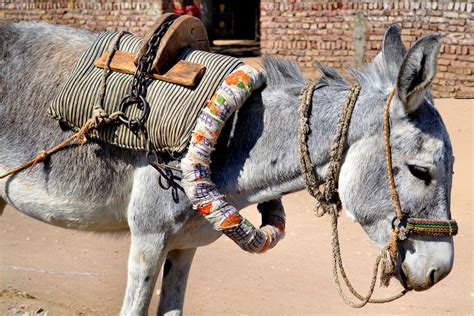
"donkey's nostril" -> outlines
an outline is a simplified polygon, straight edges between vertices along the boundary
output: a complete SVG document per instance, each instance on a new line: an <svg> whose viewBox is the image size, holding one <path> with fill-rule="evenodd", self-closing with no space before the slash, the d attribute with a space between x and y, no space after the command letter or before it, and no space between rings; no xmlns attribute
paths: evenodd
<svg viewBox="0 0 474 316"><path fill-rule="evenodd" d="M436 277L436 269L432 269L429 273L429 286L432 286L437 282Z"/></svg>
<svg viewBox="0 0 474 316"><path fill-rule="evenodd" d="M450 271L450 269L445 269L441 266L439 267L431 267L430 271L427 273L426 277L426 281L430 287L434 285L443 279Z"/></svg>

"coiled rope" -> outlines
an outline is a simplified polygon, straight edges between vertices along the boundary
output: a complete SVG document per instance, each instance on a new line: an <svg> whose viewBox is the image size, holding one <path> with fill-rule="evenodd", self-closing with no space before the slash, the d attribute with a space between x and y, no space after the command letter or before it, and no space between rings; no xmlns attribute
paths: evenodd
<svg viewBox="0 0 474 316"><path fill-rule="evenodd" d="M315 212L317 217L328 213L331 219L332 237L333 278L337 286L339 294L347 305L358 309L369 303L386 303L397 299L406 294L407 289L390 297L382 299L372 299L380 266L382 284L388 285L388 280L393 276L394 264L393 258L396 253L396 245L397 239L393 242L393 233L389 245L386 249L389 254L380 254L375 261L371 281L368 292L365 296L359 294L352 285L348 278L343 265L338 232L338 217L342 207L337 190L339 174L352 114L361 88L357 83L352 87L339 115L336 133L332 142L329 165L324 186L324 193L320 191L319 186L311 161L307 142L309 131L309 114L316 82L309 82L303 90L300 97L300 118L299 157L301 169L308 192L315 198L316 202ZM341 276L347 288L358 301L354 302L343 293L339 275ZM393 89L387 101L386 108L390 106L394 91ZM390 171L389 177L394 185L393 175ZM386 121L389 113L386 109L385 114ZM390 148L389 140L386 135L386 142ZM387 168L391 171L391 165ZM392 248L394 243L395 249Z"/></svg>

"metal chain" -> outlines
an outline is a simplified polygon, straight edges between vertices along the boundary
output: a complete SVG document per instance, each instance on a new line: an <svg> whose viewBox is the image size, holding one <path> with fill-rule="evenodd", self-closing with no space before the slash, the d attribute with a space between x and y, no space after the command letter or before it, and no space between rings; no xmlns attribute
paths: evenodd
<svg viewBox="0 0 474 316"><path fill-rule="evenodd" d="M179 199L178 191L185 191L176 181L181 179L174 175L173 171L181 172L179 168L175 168L162 163L160 156L156 153L148 136L148 132L145 125L150 113L150 106L146 99L148 85L147 82L147 77L152 71L153 64L162 38L175 20L171 20L162 24L149 39L147 51L139 59L136 71L134 76L130 93L123 98L120 104L120 112L124 113L127 108L135 104L141 112L139 118L129 118L124 114L118 117L121 122L126 125L129 130L141 138L143 144L146 151L146 158L148 163L160 173L159 182L160 187L165 190L172 189L173 200L177 203Z"/></svg>
<svg viewBox="0 0 474 316"><path fill-rule="evenodd" d="M137 118L129 118L124 115L119 118L123 124L125 124L130 130L136 134L138 133L140 128L144 128L146 122L150 113L150 107L146 99L147 91L147 77L152 71L153 64L162 38L173 22L173 20L162 24L154 34L149 39L147 52L140 57L134 77L130 93L123 98L120 105L120 111L125 113L125 109L135 104L140 111L141 109L141 115Z"/></svg>

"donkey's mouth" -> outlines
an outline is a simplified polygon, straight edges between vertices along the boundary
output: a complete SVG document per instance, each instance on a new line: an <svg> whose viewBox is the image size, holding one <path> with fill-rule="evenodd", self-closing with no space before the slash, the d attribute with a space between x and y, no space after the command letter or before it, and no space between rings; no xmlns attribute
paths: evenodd
<svg viewBox="0 0 474 316"><path fill-rule="evenodd" d="M409 290L408 291L413 289L414 288L410 285L409 284L407 275L406 275L404 270L402 266L399 270L398 268L398 279L405 290Z"/></svg>

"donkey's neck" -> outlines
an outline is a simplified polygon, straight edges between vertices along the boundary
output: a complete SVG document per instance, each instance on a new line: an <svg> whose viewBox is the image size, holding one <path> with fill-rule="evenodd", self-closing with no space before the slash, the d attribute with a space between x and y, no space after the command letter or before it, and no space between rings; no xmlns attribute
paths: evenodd
<svg viewBox="0 0 474 316"><path fill-rule="evenodd" d="M254 95L239 112L233 124L231 134L225 144L221 144L213 158L214 181L237 207L276 198L288 193L304 189L305 185L300 171L298 151L299 141L299 95L304 87L300 82L277 89L268 87ZM310 120L310 133L308 139L309 152L319 181L324 180L329 159L330 146L336 130L339 112L348 95L350 85L333 86L319 83L314 92ZM350 126L346 150L365 135L372 132L379 125L373 123L377 109L368 110L363 106L365 97L361 91Z"/></svg>

